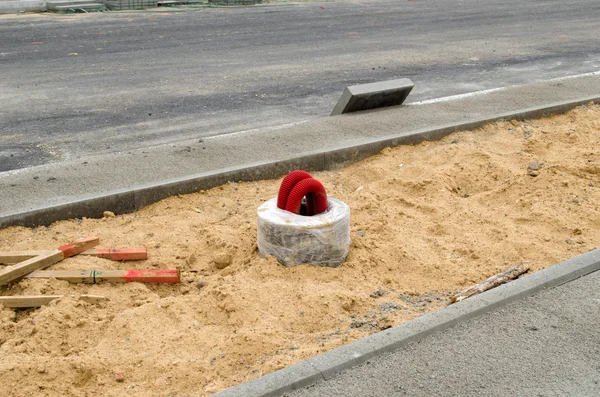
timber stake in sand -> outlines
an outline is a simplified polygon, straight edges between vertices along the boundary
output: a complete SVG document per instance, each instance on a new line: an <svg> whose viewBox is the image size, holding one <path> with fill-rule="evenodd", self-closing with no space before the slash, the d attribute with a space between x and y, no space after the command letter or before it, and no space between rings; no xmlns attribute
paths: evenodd
<svg viewBox="0 0 600 397"><path fill-rule="evenodd" d="M60 247L56 250L48 251L32 251L10 252L0 253L0 263L12 264L12 265L0 270L0 286L10 283L34 271L45 268L66 258L70 257L94 247L99 244L99 238L93 237L78 240L70 244Z"/></svg>
<svg viewBox="0 0 600 397"><path fill-rule="evenodd" d="M44 270L36 271L26 276L26 278L55 278L59 280L65 280L74 283L80 283L95 284L108 282L109 283L126 283L131 282L154 283L180 283L180 273L178 269L152 269L150 270L93 270L89 271L81 270Z"/></svg>

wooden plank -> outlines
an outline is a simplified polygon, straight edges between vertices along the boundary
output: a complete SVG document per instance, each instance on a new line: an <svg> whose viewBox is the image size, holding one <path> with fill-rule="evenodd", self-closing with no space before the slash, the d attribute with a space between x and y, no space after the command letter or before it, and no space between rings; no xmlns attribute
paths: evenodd
<svg viewBox="0 0 600 397"><path fill-rule="evenodd" d="M16 264L32 258L52 251L46 250L35 250L33 251L8 251L0 252L0 264L5 264L7 265Z"/></svg>
<svg viewBox="0 0 600 397"><path fill-rule="evenodd" d="M100 243L98 237L88 237L90 238L85 238L77 240L73 243L57 248L64 253L64 257L67 258L83 252L98 245Z"/></svg>
<svg viewBox="0 0 600 397"><path fill-rule="evenodd" d="M95 279L96 283L105 282L131 282L154 283L180 283L180 273L178 269L155 269L153 270L115 270L95 271Z"/></svg>
<svg viewBox="0 0 600 397"><path fill-rule="evenodd" d="M96 256L98 257L115 261L124 261L143 260L147 259L147 250L144 248L124 248L120 249L110 248L95 248L84 251L80 255Z"/></svg>
<svg viewBox="0 0 600 397"><path fill-rule="evenodd" d="M496 287L518 277L529 270L529 266L523 264L519 264L510 268L505 271L495 275L469 288L450 298L450 303L459 302L470 297Z"/></svg>
<svg viewBox="0 0 600 397"><path fill-rule="evenodd" d="M83 283L94 284L94 270L89 271L83 270L39 270L31 273L25 276L25 278L55 278L60 280L64 280L68 281L72 283Z"/></svg>
<svg viewBox="0 0 600 397"><path fill-rule="evenodd" d="M32 258L11 266L8 266L0 270L0 285L5 285L22 277L36 270L42 269L60 261L65 258L62 250L56 250L54 251L49 251L46 253Z"/></svg>
<svg viewBox="0 0 600 397"><path fill-rule="evenodd" d="M39 295L37 296L0 296L0 304L8 308L33 308L42 306L47 304L53 300L64 297L61 295ZM109 299L105 298L107 297L94 295L81 295L79 299L86 302L95 304Z"/></svg>

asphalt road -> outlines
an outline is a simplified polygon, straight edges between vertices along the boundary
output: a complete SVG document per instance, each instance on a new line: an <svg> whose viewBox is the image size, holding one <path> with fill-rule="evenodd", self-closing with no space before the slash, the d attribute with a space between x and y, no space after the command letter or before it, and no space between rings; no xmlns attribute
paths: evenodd
<svg viewBox="0 0 600 397"><path fill-rule="evenodd" d="M552 1L490 0L385 0L377 1L322 3L264 7L199 9L183 11L103 13L80 15L51 15L0 16L0 172L58 161L198 139L208 136L301 121L328 115L346 85L408 77L417 84L408 101L413 101L600 70L600 2L593 0Z"/></svg>
<svg viewBox="0 0 600 397"><path fill-rule="evenodd" d="M366 364L355 367L331 379L308 388L290 393L285 397L335 397L358 396L365 397L492 396L539 397L562 396L595 397L600 395L600 272L595 272L582 278L512 303L505 307L428 337L389 354L376 357Z"/></svg>

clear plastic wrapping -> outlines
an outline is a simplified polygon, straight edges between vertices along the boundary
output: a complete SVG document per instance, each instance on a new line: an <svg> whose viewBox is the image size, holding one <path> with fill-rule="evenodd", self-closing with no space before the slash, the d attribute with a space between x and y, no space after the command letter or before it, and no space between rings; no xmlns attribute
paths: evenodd
<svg viewBox="0 0 600 397"><path fill-rule="evenodd" d="M261 255L273 255L285 266L293 266L303 264L309 264L328 267L336 267L344 262L349 252L350 240L350 208L345 203L332 197L328 197L328 211L314 216L301 216L277 208L277 198L272 199L261 205L258 209L258 248Z"/></svg>

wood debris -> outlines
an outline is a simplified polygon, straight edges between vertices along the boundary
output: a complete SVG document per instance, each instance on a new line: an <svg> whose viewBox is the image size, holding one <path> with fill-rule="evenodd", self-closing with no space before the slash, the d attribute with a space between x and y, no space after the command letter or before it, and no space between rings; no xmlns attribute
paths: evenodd
<svg viewBox="0 0 600 397"><path fill-rule="evenodd" d="M450 303L456 303L475 295L496 287L507 282L515 279L529 270L529 266L525 265L521 263L508 269L505 271L495 275L457 294L450 298Z"/></svg>

